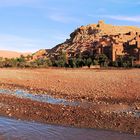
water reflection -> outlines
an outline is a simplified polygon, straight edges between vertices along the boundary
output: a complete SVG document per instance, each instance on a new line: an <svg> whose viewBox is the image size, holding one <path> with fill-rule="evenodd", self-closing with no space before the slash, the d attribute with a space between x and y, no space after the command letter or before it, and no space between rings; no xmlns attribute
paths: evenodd
<svg viewBox="0 0 140 140"><path fill-rule="evenodd" d="M30 122L16 120L0 117L0 139L7 140L49 140L139 140L140 138L140 136L136 136L127 134L123 134L116 132L99 130L91 129L82 129L66 127L52 125L48 125Z"/></svg>

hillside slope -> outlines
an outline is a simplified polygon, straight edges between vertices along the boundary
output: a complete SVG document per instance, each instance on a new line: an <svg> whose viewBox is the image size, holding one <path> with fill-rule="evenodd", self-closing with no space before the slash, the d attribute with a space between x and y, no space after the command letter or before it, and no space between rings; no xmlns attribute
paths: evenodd
<svg viewBox="0 0 140 140"><path fill-rule="evenodd" d="M52 59L59 59L59 57L62 52L66 52L67 58L76 57L80 55L85 58L92 57L97 54L106 54L110 60L114 61L116 60L118 56L122 56L127 55L135 56L136 60L140 61L140 28L132 26L116 26L108 24L105 24L104 21L100 21L96 24L91 24L86 26L82 26L70 34L70 39L68 39L63 43L58 45L51 49L46 52L47 57L51 58Z"/></svg>
<svg viewBox="0 0 140 140"><path fill-rule="evenodd" d="M30 54L32 53L21 53L13 51L1 50L0 51L0 57L7 58L13 58L20 57L20 55L28 56L26 55Z"/></svg>

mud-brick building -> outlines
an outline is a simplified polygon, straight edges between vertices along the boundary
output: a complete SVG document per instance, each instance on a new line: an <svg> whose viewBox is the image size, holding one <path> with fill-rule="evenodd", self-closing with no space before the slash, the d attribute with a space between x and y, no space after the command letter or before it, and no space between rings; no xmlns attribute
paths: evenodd
<svg viewBox="0 0 140 140"><path fill-rule="evenodd" d="M60 52L65 51L67 55L68 59L76 57L80 54L84 57L91 57L97 54L106 54L110 60L114 61L120 56L131 56L135 58L135 63L140 63L140 28L133 26L118 26L109 24L105 24L105 22L101 20L96 24L90 24L86 26L82 26L78 28L73 32L70 34L70 38L65 41L65 42L58 45L51 49L47 54L47 56L53 59L54 58L59 58Z"/></svg>
<svg viewBox="0 0 140 140"><path fill-rule="evenodd" d="M131 33L127 33L123 35L119 35L118 38L115 39L111 46L111 56L108 57L110 57L112 61L114 61L120 56L124 56L124 55L128 56L132 56L136 59L134 59L136 63L140 63L140 34L136 32L137 33L129 32Z"/></svg>
<svg viewBox="0 0 140 140"><path fill-rule="evenodd" d="M116 61L117 58L121 56L130 56L134 57L135 63L140 63L140 33L136 32L132 32L133 31L123 34L111 35L102 36L102 37L98 42L96 45L96 49L97 48L95 53L100 54L106 54L110 60L115 61Z"/></svg>

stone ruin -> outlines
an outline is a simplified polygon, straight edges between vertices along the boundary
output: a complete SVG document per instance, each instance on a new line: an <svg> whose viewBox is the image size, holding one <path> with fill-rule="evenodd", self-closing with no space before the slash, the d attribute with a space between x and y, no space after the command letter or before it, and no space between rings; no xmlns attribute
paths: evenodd
<svg viewBox="0 0 140 140"><path fill-rule="evenodd" d="M126 55L135 57L135 61L136 63L140 63L140 28L132 26L116 26L109 24L105 24L105 22L101 20L96 24L92 24L85 26L80 26L82 27L76 29L73 33L70 34L70 39L68 39L63 43L58 45L47 52L47 56L53 59L54 57L55 59L59 58L60 52L65 51L67 55L68 58L75 57L77 57L79 54L91 56L97 54L106 54L110 60L114 61L120 56L124 56Z"/></svg>

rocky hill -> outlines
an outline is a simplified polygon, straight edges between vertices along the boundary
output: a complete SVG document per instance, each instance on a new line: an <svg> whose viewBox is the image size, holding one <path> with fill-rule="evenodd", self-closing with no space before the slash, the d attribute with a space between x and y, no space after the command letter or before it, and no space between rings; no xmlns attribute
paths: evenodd
<svg viewBox="0 0 140 140"><path fill-rule="evenodd" d="M140 61L140 28L132 26L116 26L108 24L105 24L104 21L99 21L98 24L91 24L86 26L82 26L70 34L70 39L68 39L63 43L58 45L51 49L44 52L43 51L43 56L45 53L45 56L49 57L49 58L57 60L62 52L66 52L67 58L76 57L77 57L82 54L82 57L91 57L95 55L96 54L106 54L110 60L114 61L116 60L118 56L128 55L132 55L136 57L136 60Z"/></svg>
<svg viewBox="0 0 140 140"><path fill-rule="evenodd" d="M42 49L33 54L33 60L37 60L35 59L46 57L48 53L47 54L48 50L46 49Z"/></svg>

